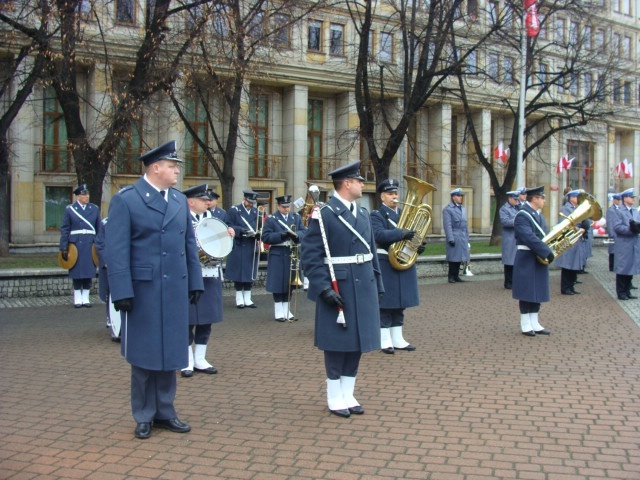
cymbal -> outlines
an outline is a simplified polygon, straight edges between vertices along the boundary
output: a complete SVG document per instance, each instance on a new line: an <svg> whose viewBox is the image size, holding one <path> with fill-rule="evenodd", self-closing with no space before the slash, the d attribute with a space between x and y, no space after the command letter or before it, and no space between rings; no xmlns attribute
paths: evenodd
<svg viewBox="0 0 640 480"><path fill-rule="evenodd" d="M58 262L61 267L68 270L74 267L77 261L78 256L78 252L77 248L74 243L69 243L67 248L68 256L68 260L65 261L62 257L62 251L58 251Z"/></svg>

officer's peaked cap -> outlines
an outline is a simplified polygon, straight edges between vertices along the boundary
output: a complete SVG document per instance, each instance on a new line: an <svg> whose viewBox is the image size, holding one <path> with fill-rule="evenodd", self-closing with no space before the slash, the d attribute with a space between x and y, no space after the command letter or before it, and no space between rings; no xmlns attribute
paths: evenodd
<svg viewBox="0 0 640 480"><path fill-rule="evenodd" d="M172 140L154 149L147 152L138 158L143 162L146 167L154 163L164 159L171 160L182 163L184 161L178 157L176 151L176 143Z"/></svg>
<svg viewBox="0 0 640 480"><path fill-rule="evenodd" d="M187 189L182 192L187 198L197 198L210 199L208 192L208 184L202 184L200 185L194 186Z"/></svg>
<svg viewBox="0 0 640 480"><path fill-rule="evenodd" d="M526 189L526 192L527 196L545 196L544 191L545 186L537 186L539 187L534 187Z"/></svg>
<svg viewBox="0 0 640 480"><path fill-rule="evenodd" d="M633 188L630 188L620 193L621 198L628 197L635 197L634 190Z"/></svg>
<svg viewBox="0 0 640 480"><path fill-rule="evenodd" d="M73 190L74 195L78 195L85 194L89 193L88 188L86 184L82 184L78 186Z"/></svg>
<svg viewBox="0 0 640 480"><path fill-rule="evenodd" d="M276 197L276 202L277 200L278 205L285 206L290 206L291 204L292 195L288 194L287 194L280 196Z"/></svg>
<svg viewBox="0 0 640 480"><path fill-rule="evenodd" d="M393 179L388 179L384 180L378 185L377 190L378 193L389 192L393 192L398 191L399 187L399 183L398 180Z"/></svg>
<svg viewBox="0 0 640 480"><path fill-rule="evenodd" d="M365 180L360 174L360 168L361 162L357 161L352 163L338 168L328 173L332 180L339 180L349 178L353 178L361 180Z"/></svg>

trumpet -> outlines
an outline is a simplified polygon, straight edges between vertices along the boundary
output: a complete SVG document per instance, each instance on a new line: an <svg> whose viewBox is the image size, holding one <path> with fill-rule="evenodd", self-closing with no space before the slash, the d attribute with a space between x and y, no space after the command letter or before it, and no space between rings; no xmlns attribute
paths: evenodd
<svg viewBox="0 0 640 480"><path fill-rule="evenodd" d="M299 244L293 243L290 248L290 281L289 285L293 288L298 288L303 286L300 276ZM297 238L298 234L295 232L295 224L292 224L291 227L287 227L287 230L294 234Z"/></svg>

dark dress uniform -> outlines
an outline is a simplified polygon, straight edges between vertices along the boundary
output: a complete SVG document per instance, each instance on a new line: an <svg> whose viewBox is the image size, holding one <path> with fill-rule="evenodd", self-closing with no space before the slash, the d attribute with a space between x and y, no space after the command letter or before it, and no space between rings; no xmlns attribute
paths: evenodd
<svg viewBox="0 0 640 480"><path fill-rule="evenodd" d="M546 223L543 216L533 209L529 203L525 203L515 217L514 226L517 249L514 265L512 292L512 298L519 300L522 333L533 336L537 333L545 334L549 332L538 323L538 314L540 307L540 303L549 301L549 267L539 262L536 257L547 259L553 251L542 240L546 233ZM530 190L534 192L544 193L543 187L538 187Z"/></svg>
<svg viewBox="0 0 640 480"><path fill-rule="evenodd" d="M380 268L384 283L385 293L380 300L381 340L381 348L386 352L391 353L395 350L416 350L413 346L403 338L404 309L419 305L417 272L415 264L404 270L396 270L389 261L389 248L392 244L402 240L408 230L396 228L402 211L401 209L394 210L383 204L379 210L374 210L371 214L371 219L374 236L376 242ZM386 180L378 187L378 191L383 191Z"/></svg>
<svg viewBox="0 0 640 480"><path fill-rule="evenodd" d="M247 210L242 202L241 204L232 206L227 213L227 224L235 230L234 246L226 261L226 277L234 283L236 294L236 307L241 308L247 307L256 308L251 298L251 288L258 274L259 254L259 240L256 236L256 228L260 229L261 223L258 223L258 210L255 206ZM245 198L253 202L257 202L257 192L244 191Z"/></svg>
<svg viewBox="0 0 640 480"><path fill-rule="evenodd" d="M632 226L633 222L640 222L640 214L636 208L628 208L623 202L612 216L612 222L608 224L608 228L611 228L615 233L614 256L614 271L616 275L616 292L619 300L625 300L638 298L631 294L631 287L633 276L640 273L640 237L636 228ZM632 188L620 193L623 200L628 196L635 196Z"/></svg>
<svg viewBox="0 0 640 480"><path fill-rule="evenodd" d="M446 248L446 259L449 265L448 277L449 283L461 282L463 281L460 277L460 266L462 262L469 262L470 258L469 238L466 207L459 205L452 201L452 202L445 206L442 212L443 218L443 227L447 243ZM451 192L451 195L463 195L462 189L456 189Z"/></svg>
<svg viewBox="0 0 640 480"><path fill-rule="evenodd" d="M339 415L348 417L350 413L364 413L353 396L353 391L361 353L380 349L380 322L378 296L384 291L369 214L365 208L357 207L357 217L353 215L336 193L329 202L314 212L307 232L302 242L301 257L305 272L309 279L308 298L316 302L315 317L315 346L325 352L325 367L327 375L327 397L330 411ZM344 303L345 326L337 322L339 312L334 302L330 303L332 283L327 256L327 249L331 257L339 293ZM349 178L364 180L359 174L359 161L329 173L335 180ZM320 216L324 227L326 248L320 224Z"/></svg>
<svg viewBox="0 0 640 480"><path fill-rule="evenodd" d="M283 322L287 320L296 320L289 307L291 291L297 287L290 284L296 272L292 272L291 254L293 249L299 249L299 243L304 236L307 230L302 221L301 216L297 213L289 213L286 218L279 210L268 217L265 222L262 236L262 240L269 245L267 272L266 290L274 295L274 316L276 321ZM278 202L282 205L290 205L290 195L278 197ZM297 234L290 234L284 225Z"/></svg>
<svg viewBox="0 0 640 480"><path fill-rule="evenodd" d="M93 260L92 250L96 238L102 227L99 209L96 204L88 203L83 206L77 201L66 207L60 229L61 236L59 246L60 251L67 252L69 242L77 247L78 255L75 265L69 271L69 275L73 282L74 296L74 304L76 308L82 306L91 307L90 298L90 292L92 285L92 280L96 275L96 266ZM78 195L86 191L86 185L81 185L74 190L74 194Z"/></svg>
<svg viewBox="0 0 640 480"><path fill-rule="evenodd" d="M512 288L513 269L516 253L516 245L514 225L515 217L519 209L518 204L513 205L508 201L500 208L499 216L502 227L501 256L504 272L504 288L508 289ZM506 195L517 199L519 195L519 191L509 191Z"/></svg>
<svg viewBox="0 0 640 480"><path fill-rule="evenodd" d="M173 188L166 190L166 200L160 192L143 177L134 185L123 188L111 199L106 236L109 284L113 301L122 308L122 300L131 299L131 308L123 320L121 336L122 354L132 366L131 399L133 416L138 424L135 435L146 439L150 434L151 423L176 431L189 431L189 426L176 424L176 413L173 403L176 391L176 371L187 365L189 293L204 290L202 275L191 217L186 198L181 192ZM140 157L147 165L162 159L175 160L175 142L170 142ZM139 432L139 427L147 427Z"/></svg>

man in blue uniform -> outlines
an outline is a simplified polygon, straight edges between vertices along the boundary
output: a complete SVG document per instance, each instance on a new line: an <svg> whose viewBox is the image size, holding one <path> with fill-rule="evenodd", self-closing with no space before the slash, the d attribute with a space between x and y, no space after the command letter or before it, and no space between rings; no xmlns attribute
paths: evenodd
<svg viewBox="0 0 640 480"><path fill-rule="evenodd" d="M499 215L502 227L502 241L501 249L504 274L504 289L512 289L513 268L516 252L516 244L514 226L515 217L519 209L519 191L516 190L507 192L507 202L500 208Z"/></svg>
<svg viewBox="0 0 640 480"><path fill-rule="evenodd" d="M583 245L584 239L583 236L580 240L565 252L556 260L555 265L561 269L561 294L566 295L575 295L580 293L575 288L578 272L583 269L586 262L586 252ZM572 190L566 193L567 201L561 209L560 213L565 216L569 216L574 211L578 204L579 196L584 190ZM583 235L589 225L590 220L586 219L577 226Z"/></svg>
<svg viewBox="0 0 640 480"><path fill-rule="evenodd" d="M302 242L301 257L305 272L310 281L307 297L316 303L315 320L315 346L324 351L325 367L327 379L327 398L329 409L335 415L348 417L352 414L363 414L364 410L354 396L355 381L362 353L380 349L380 321L378 297L384 292L369 214L366 209L357 205L356 200L361 198L364 181L359 172L360 161L335 169L330 174L335 190L333 197L318 210L314 210L308 231Z"/></svg>
<svg viewBox="0 0 640 480"><path fill-rule="evenodd" d="M404 270L396 270L389 261L389 247L393 244L402 240L411 240L416 235L415 231L397 227L402 211L398 206L398 194L399 182L395 179L386 179L378 185L377 190L382 202L380 209L371 212L371 220L385 289L385 293L380 300L380 318L381 348L383 353L392 354L397 350L412 351L416 348L403 338L404 309L419 305L417 273L415 264ZM418 255L422 253L425 245L421 245L417 250Z"/></svg>
<svg viewBox="0 0 640 480"><path fill-rule="evenodd" d="M277 204L277 211L268 217L265 223L262 236L262 240L269 245L266 290L273 294L275 320L281 322L297 320L290 309L291 290L298 287L291 284L295 274L292 270L292 263L291 258L293 250L297 250L299 256L299 244L307 229L304 225L299 214L291 211L291 195L287 194L276 198ZM299 270L299 260L297 266Z"/></svg>
<svg viewBox="0 0 640 480"><path fill-rule="evenodd" d="M621 203L621 197L619 193L615 193L611 195L612 202L605 215L608 238L608 264L610 273L614 271L614 258L615 232L611 226L614 222L614 216L619 208Z"/></svg>
<svg viewBox="0 0 640 480"><path fill-rule="evenodd" d="M540 213L545 203L544 186L527 189L527 200L518 213L514 221L514 226L517 249L513 271L512 298L519 300L521 331L523 335L534 337L538 335L548 335L552 333L539 323L539 312L541 303L549 301L549 271L548 266L538 261L537 256L550 262L554 259L553 251L541 240L546 234L546 222Z"/></svg>
<svg viewBox="0 0 640 480"><path fill-rule="evenodd" d="M258 193L251 190L244 190L242 203L232 206L227 213L227 224L235 230L234 246L226 261L226 277L233 281L236 293L236 308L257 308L251 298L253 282L258 277L258 266L259 260L260 238L262 227L262 219L259 219L259 212L255 205L257 204Z"/></svg>
<svg viewBox="0 0 640 480"><path fill-rule="evenodd" d="M123 188L111 200L106 235L109 285L116 310L125 312L121 329L122 354L131 365L131 401L133 417L137 423L134 436L142 439L150 437L152 426L182 433L190 431L190 427L179 420L174 407L176 388L176 371L187 365L189 302L196 304L204 288L194 231L186 198L180 191L171 187L177 183L180 159L176 155L175 142L170 141L140 157L145 166L145 175L133 185Z"/></svg>
<svg viewBox="0 0 640 480"><path fill-rule="evenodd" d="M622 204L612 216L612 222L607 224L615 233L614 256L614 270L616 274L616 292L619 300L626 300L639 298L631 293L633 275L640 274L640 214L634 206L635 198L634 189L630 188L620 193Z"/></svg>
<svg viewBox="0 0 640 480"><path fill-rule="evenodd" d="M466 208L463 205L463 191L459 187L450 192L451 202L445 206L442 213L443 219L443 227L446 239L446 258L449 267L448 272L448 283L464 282L460 277L460 267L462 262L469 262L470 258L469 239Z"/></svg>
<svg viewBox="0 0 640 480"><path fill-rule="evenodd" d="M59 249L64 260L68 261L68 247L71 242L77 249L77 261L69 271L69 275L72 279L74 294L74 308L91 307L90 296L92 281L96 274L96 265L93 260L92 251L96 236L100 232L102 225L98 206L89 202L89 192L85 183L76 187L73 193L76 197L76 201L66 207L60 229L61 235Z"/></svg>
<svg viewBox="0 0 640 480"><path fill-rule="evenodd" d="M215 374L219 371L206 360L207 345L210 338L213 323L222 322L222 288L220 259L213 259L205 255L201 261L201 265L203 277L204 291L197 304L189 304L189 325L188 329L189 343L187 348L188 358L188 366L181 370L181 376L189 378L193 376L194 371L209 374ZM210 199L207 189L207 184L202 184L184 190L183 193L187 198L192 220L193 228L196 229L207 213Z"/></svg>

